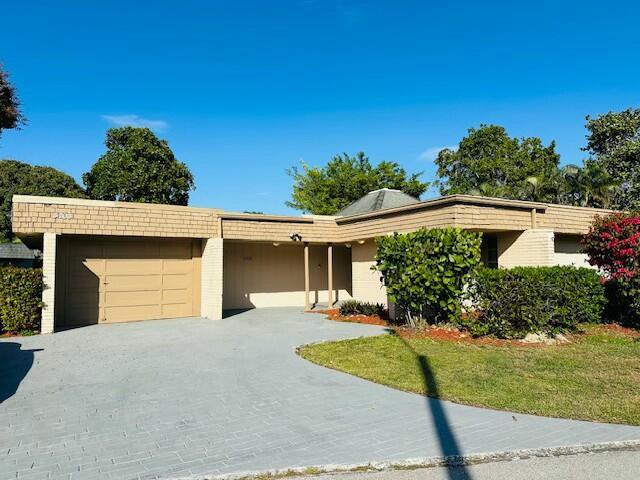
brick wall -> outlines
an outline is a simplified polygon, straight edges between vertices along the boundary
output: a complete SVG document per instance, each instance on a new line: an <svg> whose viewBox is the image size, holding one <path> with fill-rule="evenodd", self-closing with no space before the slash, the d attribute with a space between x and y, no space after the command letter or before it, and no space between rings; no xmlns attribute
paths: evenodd
<svg viewBox="0 0 640 480"><path fill-rule="evenodd" d="M218 320L222 318L223 283L223 238L210 238L203 241L201 263L201 316L214 320Z"/></svg>
<svg viewBox="0 0 640 480"><path fill-rule="evenodd" d="M42 264L44 288L42 294L43 307L41 317L41 333L52 333L54 329L55 297L56 261L57 235L53 233L45 233L43 239L42 260Z"/></svg>
<svg viewBox="0 0 640 480"><path fill-rule="evenodd" d="M509 232L498 234L498 263L500 267L510 268L516 266L549 266L554 265L554 234L552 230L534 230L530 229L522 232Z"/></svg>
<svg viewBox="0 0 640 480"><path fill-rule="evenodd" d="M375 264L376 244L370 240L362 244L356 243L352 245L352 297L357 300L387 305L386 288L380 283L380 274L370 269Z"/></svg>

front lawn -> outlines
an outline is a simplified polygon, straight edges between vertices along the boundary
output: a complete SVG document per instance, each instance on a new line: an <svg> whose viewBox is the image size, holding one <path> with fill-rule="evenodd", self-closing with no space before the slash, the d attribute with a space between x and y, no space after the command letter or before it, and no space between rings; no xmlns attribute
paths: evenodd
<svg viewBox="0 0 640 480"><path fill-rule="evenodd" d="M396 334L304 346L298 351L302 357L315 363L352 374L387 386L471 405L549 416L640 425L640 339L604 326L596 327L588 326L584 335L576 336L570 344L549 346L520 346L512 344L493 344L443 340L420 336L401 337Z"/></svg>

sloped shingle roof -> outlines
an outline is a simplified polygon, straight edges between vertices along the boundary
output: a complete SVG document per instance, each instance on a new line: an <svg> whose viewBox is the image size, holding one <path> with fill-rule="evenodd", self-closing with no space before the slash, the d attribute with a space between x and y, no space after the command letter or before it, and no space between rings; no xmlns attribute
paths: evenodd
<svg viewBox="0 0 640 480"><path fill-rule="evenodd" d="M35 259L37 251L31 250L22 243L0 243L0 259Z"/></svg>
<svg viewBox="0 0 640 480"><path fill-rule="evenodd" d="M421 201L401 191L387 188L375 190L367 194L346 207L335 215L346 216L372 212L378 210L403 206L418 203Z"/></svg>

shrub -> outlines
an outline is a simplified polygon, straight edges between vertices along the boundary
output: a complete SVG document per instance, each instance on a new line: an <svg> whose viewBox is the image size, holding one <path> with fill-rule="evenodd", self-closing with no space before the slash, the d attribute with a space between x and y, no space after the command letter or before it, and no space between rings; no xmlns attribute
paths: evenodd
<svg viewBox="0 0 640 480"><path fill-rule="evenodd" d="M590 264L599 267L607 278L607 294L609 302L607 310L607 319L636 327L640 326L640 214L629 212L624 213L616 213L596 219L590 230L582 239L583 251L588 255Z"/></svg>
<svg viewBox="0 0 640 480"><path fill-rule="evenodd" d="M640 289L640 278L636 277L629 280L615 279L607 280L605 284L605 289L607 300L607 305L605 311L605 317L607 321L619 323L626 326L636 328L640 328Z"/></svg>
<svg viewBox="0 0 640 480"><path fill-rule="evenodd" d="M555 267L518 267L511 269L483 269L477 275L472 289L474 304L478 311L476 315L467 316L461 323L475 335L485 335L490 334L505 338L522 338L528 333L539 333L554 334L573 330L578 323L585 322L596 323L601 321L606 301L604 287L597 272L589 268L577 268L570 266L559 266Z"/></svg>
<svg viewBox="0 0 640 480"><path fill-rule="evenodd" d="M355 300L345 300L340 306L340 314L344 316L351 315L377 316L382 317L386 315L386 308L381 304L377 304Z"/></svg>
<svg viewBox="0 0 640 480"><path fill-rule="evenodd" d="M41 298L43 286L42 273L41 269L29 269L3 265L0 269L0 330L15 332L35 331L39 330L42 303Z"/></svg>
<svg viewBox="0 0 640 480"><path fill-rule="evenodd" d="M445 228L441 229L423 229L410 233L377 238L376 268L382 275L388 296L412 327L425 320L436 322L448 322L459 318L466 284L480 263L481 234L470 232L457 228Z"/></svg>

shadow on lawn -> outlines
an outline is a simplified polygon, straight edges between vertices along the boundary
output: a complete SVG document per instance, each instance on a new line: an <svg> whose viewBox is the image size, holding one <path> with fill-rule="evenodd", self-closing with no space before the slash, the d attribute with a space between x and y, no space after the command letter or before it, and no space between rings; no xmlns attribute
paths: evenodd
<svg viewBox="0 0 640 480"><path fill-rule="evenodd" d="M446 468L449 479L454 480L472 480L471 474L463 463L462 453L453 431L448 420L447 415L439 398L439 393L437 381L426 356L418 354L408 342L399 335L395 335L414 355L421 371L425 388L427 408L431 415L437 434L442 456L446 458Z"/></svg>

